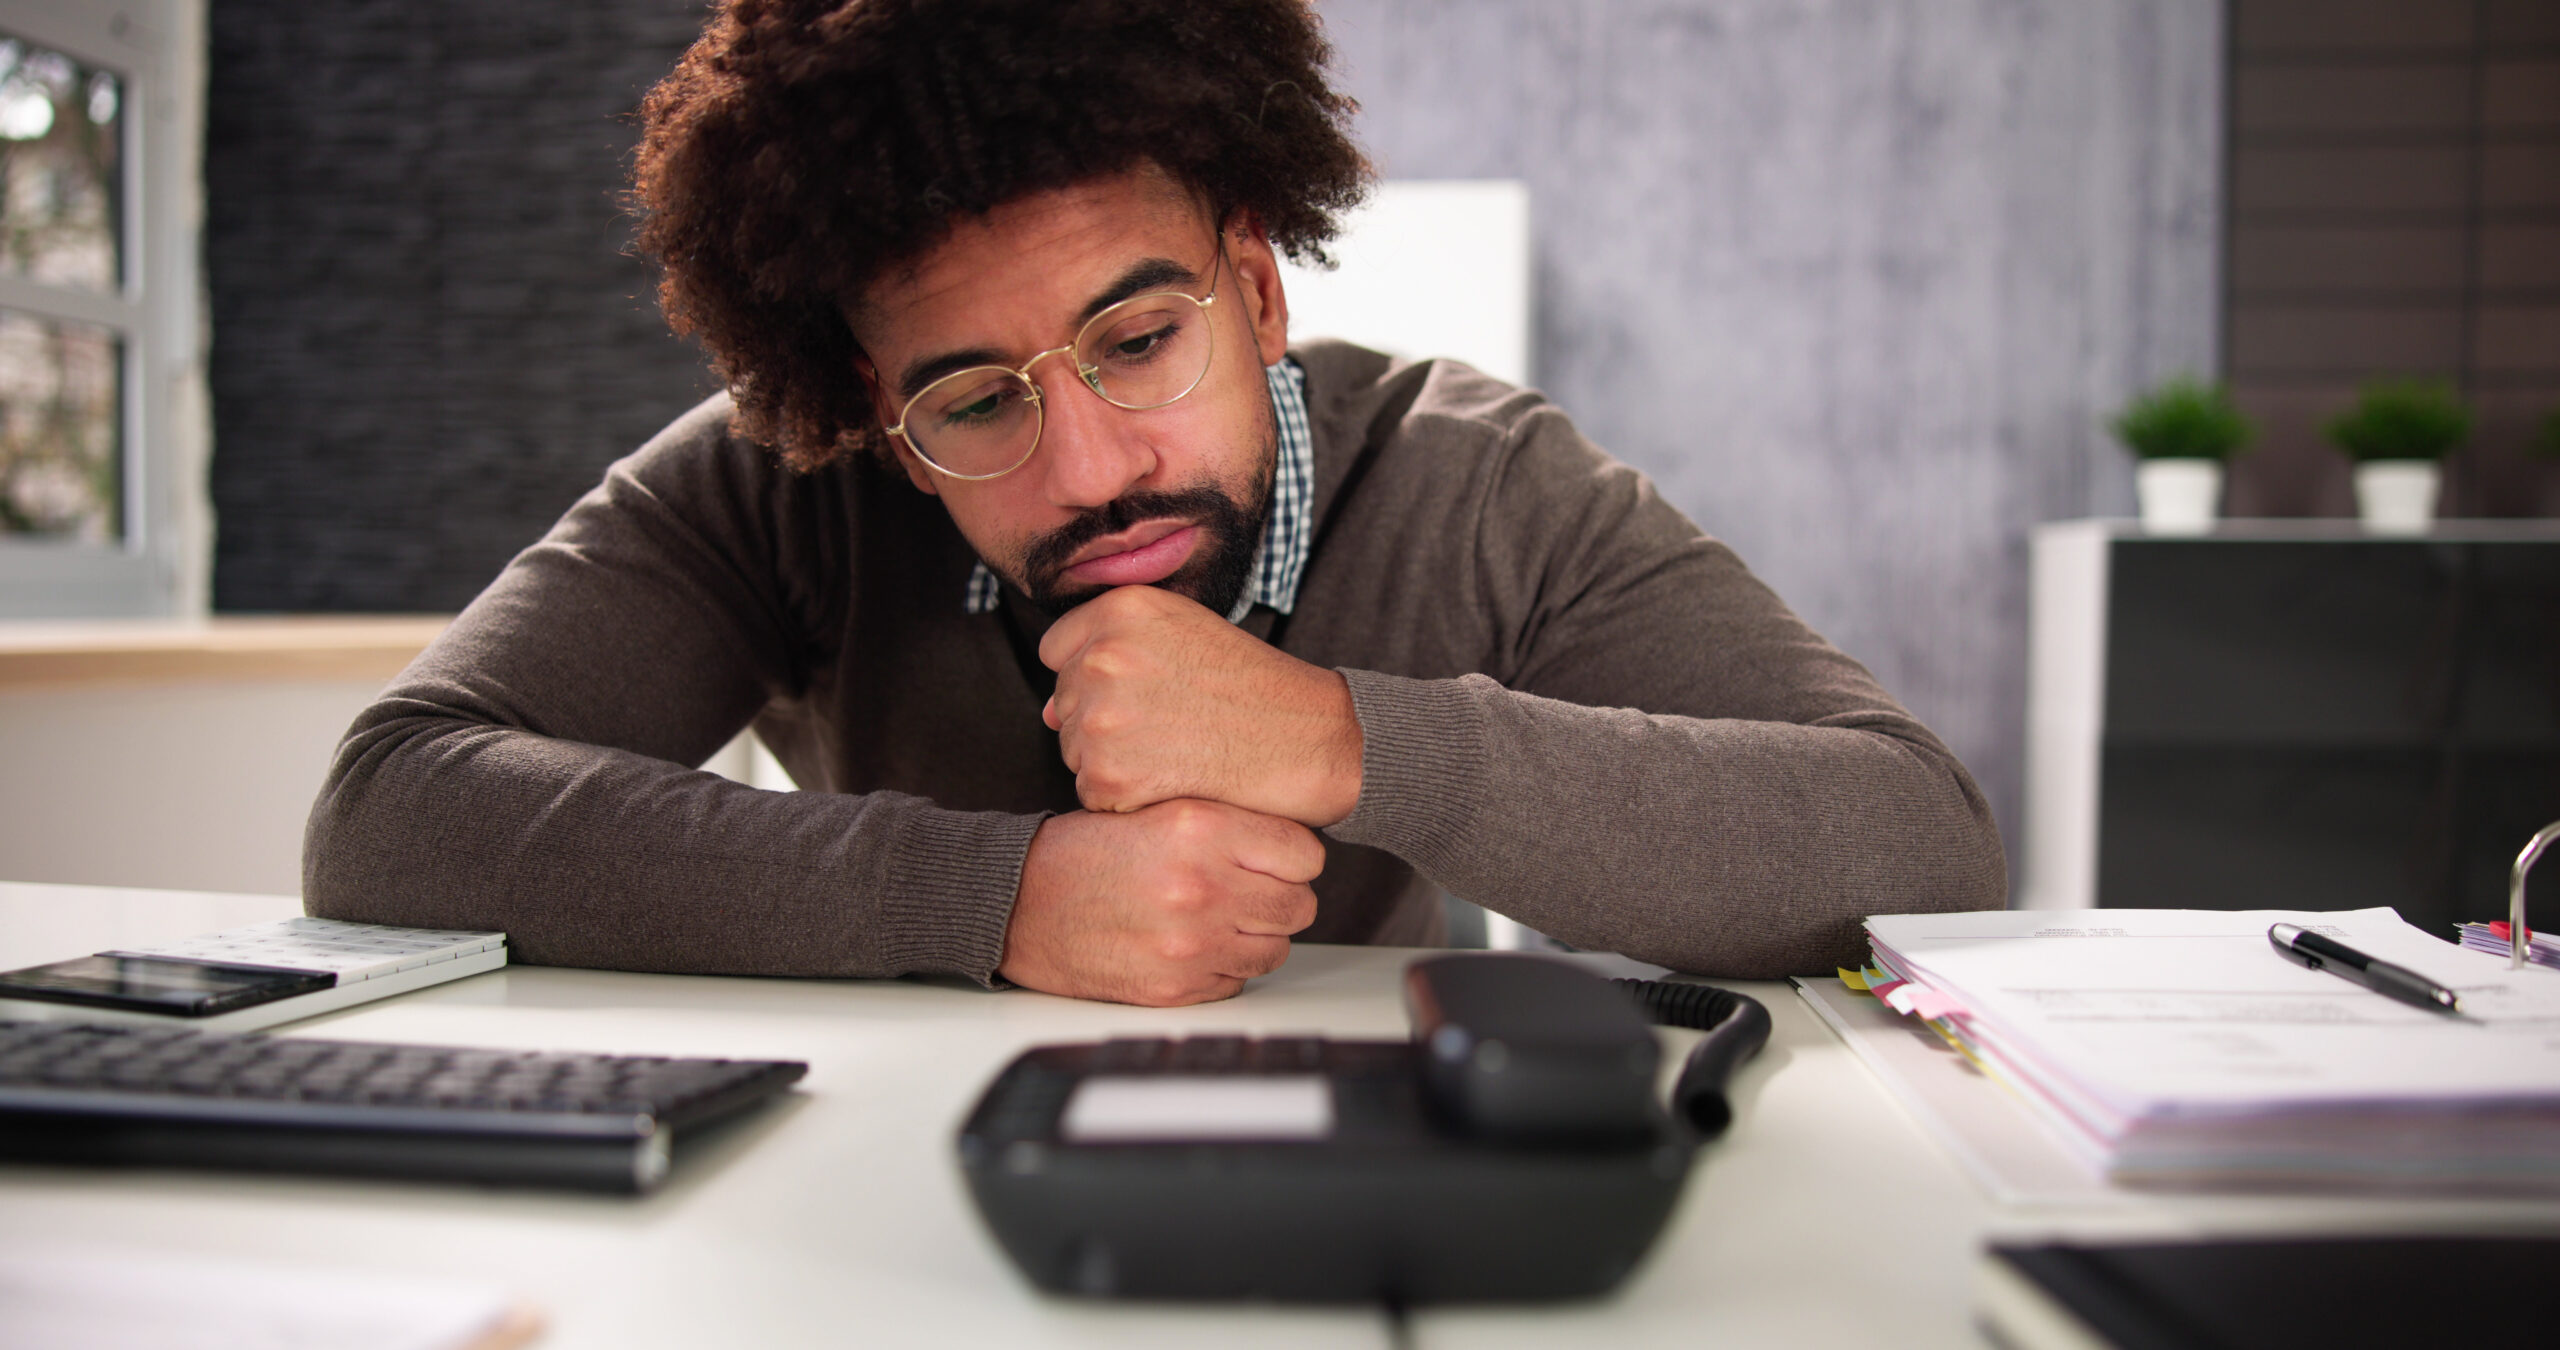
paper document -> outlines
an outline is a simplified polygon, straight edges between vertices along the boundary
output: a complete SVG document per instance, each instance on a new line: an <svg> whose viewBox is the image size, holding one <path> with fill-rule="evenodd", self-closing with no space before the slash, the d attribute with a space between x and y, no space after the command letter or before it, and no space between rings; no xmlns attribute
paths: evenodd
<svg viewBox="0 0 2560 1350"><path fill-rule="evenodd" d="M21 1243L0 1249L0 1350L196 1350L362 1346L375 1350L514 1350L540 1333L541 1318L500 1291L480 1284L424 1276L268 1265L160 1252L41 1248Z"/></svg>
<svg viewBox="0 0 2560 1350"><path fill-rule="evenodd" d="M1802 997L1911 1115L1995 1201L2012 1206L2063 1205L2077 1208L2130 1203L2136 1194L2108 1184L2101 1170L2058 1140L2004 1086L1988 1078L1936 1035L1926 1033L1857 987L1829 977L1800 977L1793 981Z"/></svg>
<svg viewBox="0 0 2560 1350"><path fill-rule="evenodd" d="M2030 1031L2046 1050L2105 1062L2105 1081L2125 1108L2163 1097L2201 1104L2220 1098L2255 1106L2279 1099L2428 1099L2446 1094L2543 1096L2560 1090L2560 976L2536 970L2510 971L2498 959L2432 939L2387 909L2335 912L2115 910L2071 914L2025 911L1875 918L1868 928L1927 984L2007 1028ZM2265 932L2274 923L2290 923L2327 934L2375 958L2409 967L2457 991L2465 1017L2458 1019L2395 1002L2336 975L2297 966L2274 953Z"/></svg>
<svg viewBox="0 0 2560 1350"><path fill-rule="evenodd" d="M2078 912L2020 911L1870 918L1867 926L1885 981L1878 991L1888 1004L1930 1020L2040 1111L2084 1155L2114 1175L2163 1179L2326 1177L2464 1184L2530 1176L2560 1185L2560 973L2509 969L2500 959L2435 940L2383 909L2344 912L2111 910ZM2465 1014L2457 1018L2392 1001L2356 983L2282 959L2265 938L2275 922L2321 931L2377 959L2407 966L2457 991Z"/></svg>

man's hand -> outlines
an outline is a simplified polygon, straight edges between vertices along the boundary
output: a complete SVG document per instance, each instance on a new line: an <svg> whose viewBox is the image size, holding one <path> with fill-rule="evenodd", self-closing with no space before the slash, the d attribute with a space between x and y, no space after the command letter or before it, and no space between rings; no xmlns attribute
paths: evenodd
<svg viewBox="0 0 2560 1350"><path fill-rule="evenodd" d="M1215 802L1183 798L1125 814L1069 813L1043 821L1029 847L998 973L1019 985L1061 995L1168 1007L1231 997L1251 978L1277 969L1289 955L1290 936L1314 921L1317 901L1309 884L1324 865L1323 845L1301 825Z"/></svg>
<svg viewBox="0 0 2560 1350"><path fill-rule="evenodd" d="M1042 715L1059 734L1066 765L1077 775L1078 797L1091 810L1123 812L1178 798L1209 798L1319 828L1344 819L1359 801L1363 740L1348 686L1339 673L1297 660L1254 638L1187 597L1153 587L1125 585L1075 608L1048 630L1038 650L1041 661L1059 674L1057 688Z"/></svg>

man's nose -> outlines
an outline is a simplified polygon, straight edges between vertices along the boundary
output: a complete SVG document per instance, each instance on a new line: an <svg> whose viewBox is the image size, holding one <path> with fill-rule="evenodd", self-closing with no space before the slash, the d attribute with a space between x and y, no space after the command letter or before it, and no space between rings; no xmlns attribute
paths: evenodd
<svg viewBox="0 0 2560 1350"><path fill-rule="evenodd" d="M1140 434L1133 415L1111 404L1081 380L1070 358L1050 363L1038 375L1042 388L1043 420L1042 441L1036 462L1043 471L1048 495L1055 505L1077 509L1101 506L1115 500L1156 470L1156 455Z"/></svg>

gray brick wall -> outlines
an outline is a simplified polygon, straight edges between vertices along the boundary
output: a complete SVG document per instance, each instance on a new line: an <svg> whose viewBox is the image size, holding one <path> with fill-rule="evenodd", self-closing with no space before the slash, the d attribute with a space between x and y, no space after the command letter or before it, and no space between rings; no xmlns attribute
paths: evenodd
<svg viewBox="0 0 2560 1350"><path fill-rule="evenodd" d="M452 610L464 604L617 458L716 386L697 352L664 331L645 266L625 254L629 225L618 204L640 98L700 29L699 0L361 0L214 0L210 13L205 262L211 302L216 606L220 610Z"/></svg>

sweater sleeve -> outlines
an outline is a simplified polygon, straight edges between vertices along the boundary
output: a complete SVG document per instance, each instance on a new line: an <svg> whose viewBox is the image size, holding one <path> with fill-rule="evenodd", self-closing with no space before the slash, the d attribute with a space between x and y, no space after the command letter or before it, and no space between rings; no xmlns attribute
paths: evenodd
<svg viewBox="0 0 2560 1350"><path fill-rule="evenodd" d="M1876 913L1995 908L2006 900L2005 860L1987 803L1957 758L1853 661L1810 630L1728 550L1663 501L1641 475L1598 452L1549 406L1514 423L1463 512L1475 522L1471 570L1450 579L1453 608L1489 616L1481 673L1432 680L1345 669L1365 738L1362 793L1355 811L1327 833L1394 852L1444 887L1561 940L1704 974L1751 979L1826 970L1864 955L1859 919Z"/></svg>
<svg viewBox="0 0 2560 1350"><path fill-rule="evenodd" d="M826 576L843 562L821 532L773 528L783 514L813 509L811 482L784 482L707 409L687 418L609 473L545 538L520 556L357 720L340 746L305 833L304 900L311 914L368 922L507 931L515 957L528 962L671 972L853 976L944 973L992 981L1036 815L956 812L901 794L767 793L694 769L774 697L806 679L811 613L826 597L795 595L789 578Z"/></svg>

